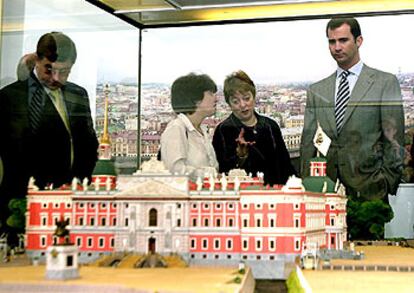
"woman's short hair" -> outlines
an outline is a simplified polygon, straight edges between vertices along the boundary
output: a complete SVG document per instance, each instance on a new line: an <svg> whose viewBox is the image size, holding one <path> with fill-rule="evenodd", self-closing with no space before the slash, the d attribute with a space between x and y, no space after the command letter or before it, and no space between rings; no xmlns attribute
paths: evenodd
<svg viewBox="0 0 414 293"><path fill-rule="evenodd" d="M224 87L223 89L226 102L229 104L229 99L237 92L245 93L250 92L252 93L254 98L256 95L256 91L255 84L245 72L241 70L238 70L227 76L224 82Z"/></svg>
<svg viewBox="0 0 414 293"><path fill-rule="evenodd" d="M217 91L217 86L213 80L206 74L202 74L190 73L190 74L177 78L173 83L171 89L171 101L172 107L175 113L191 114L194 113L197 108L197 103L204 98L204 92L209 91L216 93Z"/></svg>

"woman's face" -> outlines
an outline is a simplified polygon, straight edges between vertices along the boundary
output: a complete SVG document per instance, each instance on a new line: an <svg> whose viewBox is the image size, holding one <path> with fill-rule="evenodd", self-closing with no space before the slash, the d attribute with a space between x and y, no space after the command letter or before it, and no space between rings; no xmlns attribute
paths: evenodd
<svg viewBox="0 0 414 293"><path fill-rule="evenodd" d="M198 104L197 110L202 113L204 117L208 117L213 115L215 113L216 109L217 98L216 94L210 91L206 91L204 92L204 96L203 98Z"/></svg>
<svg viewBox="0 0 414 293"><path fill-rule="evenodd" d="M248 123L253 121L254 117L255 98L251 92L250 91L241 93L240 91L237 91L234 95L229 98L229 104L232 111L235 116L243 123Z"/></svg>

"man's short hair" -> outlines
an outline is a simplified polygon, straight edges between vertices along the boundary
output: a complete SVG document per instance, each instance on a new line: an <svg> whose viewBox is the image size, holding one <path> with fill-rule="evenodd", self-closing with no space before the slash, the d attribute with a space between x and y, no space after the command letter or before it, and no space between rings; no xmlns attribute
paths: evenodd
<svg viewBox="0 0 414 293"><path fill-rule="evenodd" d="M361 29L359 24L357 20L353 18L333 18L327 23L326 30L326 35L328 38L328 29L333 30L343 25L343 24L347 24L350 26L351 32L354 38L355 41L357 37L361 36Z"/></svg>
<svg viewBox="0 0 414 293"><path fill-rule="evenodd" d="M227 76L224 82L224 88L223 88L225 99L228 104L230 104L229 101L230 97L231 97L238 92L243 93L251 92L255 98L256 94L256 90L254 82L251 79L244 71L240 70L239 70Z"/></svg>
<svg viewBox="0 0 414 293"><path fill-rule="evenodd" d="M171 101L172 107L175 113L191 114L194 113L197 108L197 103L201 101L204 97L204 92L209 91L216 93L217 91L217 86L213 80L206 74L202 74L190 73L190 74L177 78L173 83L171 89Z"/></svg>
<svg viewBox="0 0 414 293"><path fill-rule="evenodd" d="M38 42L36 51L37 55L40 59L46 58L52 62L63 62L70 61L73 65L75 62L77 57L77 53L75 44L69 37L64 34L60 32L50 32L52 33L47 33L41 36Z"/></svg>

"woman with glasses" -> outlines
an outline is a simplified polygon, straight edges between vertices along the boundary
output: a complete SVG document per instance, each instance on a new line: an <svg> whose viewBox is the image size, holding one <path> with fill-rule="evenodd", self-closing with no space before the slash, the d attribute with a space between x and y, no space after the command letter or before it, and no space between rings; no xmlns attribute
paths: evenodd
<svg viewBox="0 0 414 293"><path fill-rule="evenodd" d="M276 121L259 114L255 111L255 102L256 90L255 85L248 75L241 70L228 75L224 82L224 93L225 99L233 113L216 127L213 139L213 144L219 164L219 172L227 172L233 169L243 169L254 176L259 172L264 174L264 183L270 185L286 183L289 176L296 173L290 161L289 154L284 143L280 129Z"/></svg>

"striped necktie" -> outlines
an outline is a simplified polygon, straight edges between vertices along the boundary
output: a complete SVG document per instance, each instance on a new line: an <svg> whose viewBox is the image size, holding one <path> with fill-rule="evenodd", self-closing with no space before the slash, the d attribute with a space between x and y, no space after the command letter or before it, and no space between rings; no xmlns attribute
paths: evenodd
<svg viewBox="0 0 414 293"><path fill-rule="evenodd" d="M33 134L36 134L40 126L42 121L43 103L43 91L39 85L31 97L31 99L29 107L29 115L28 115L31 128Z"/></svg>
<svg viewBox="0 0 414 293"><path fill-rule="evenodd" d="M347 78L351 72L347 71L343 71L341 75L341 79L339 85L337 95L336 97L335 116L338 134L340 132L343 126L343 122L346 109L350 96L350 92L349 83Z"/></svg>

